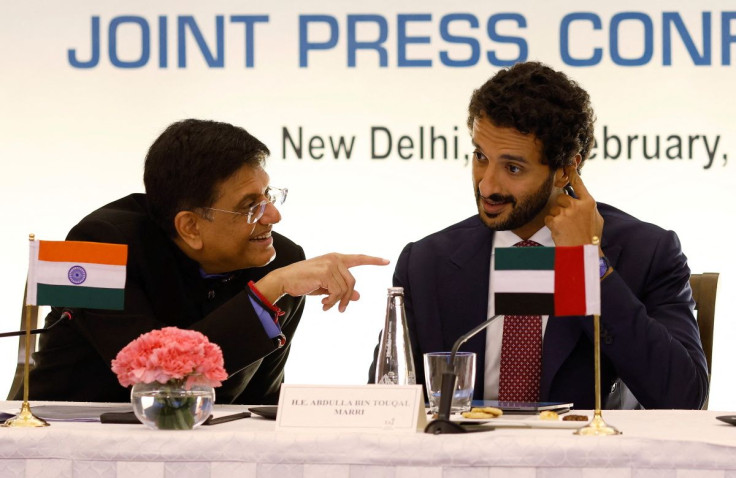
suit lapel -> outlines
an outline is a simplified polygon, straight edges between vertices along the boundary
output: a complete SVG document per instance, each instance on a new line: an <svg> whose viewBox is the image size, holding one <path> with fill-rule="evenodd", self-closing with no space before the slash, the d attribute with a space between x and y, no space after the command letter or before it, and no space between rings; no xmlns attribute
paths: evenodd
<svg viewBox="0 0 736 478"><path fill-rule="evenodd" d="M546 401L550 390L553 378L563 363L572 352L576 345L580 337L582 330L577 322L576 318L570 317L558 317L550 316L545 331L543 344L542 363L542 373L540 385L540 400Z"/></svg>
<svg viewBox="0 0 736 478"><path fill-rule="evenodd" d="M442 277L443 292L439 295L442 327L443 346L449 351L457 339L485 320L487 316L490 260L492 232L478 220L478 226L463 232L462 241L456 242L463 245L449 254L448 260L441 265L440 277ZM485 356L485 332L479 334L462 346L461 350L476 353L476 366L475 397L482 399Z"/></svg>

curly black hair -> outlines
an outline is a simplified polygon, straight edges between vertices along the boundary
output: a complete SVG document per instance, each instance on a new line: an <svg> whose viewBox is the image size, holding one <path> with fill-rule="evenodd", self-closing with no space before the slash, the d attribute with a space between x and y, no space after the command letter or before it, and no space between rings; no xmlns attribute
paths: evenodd
<svg viewBox="0 0 736 478"><path fill-rule="evenodd" d="M218 186L243 166L262 167L270 152L265 145L242 128L226 123L193 119L188 119L171 124L152 144L146 157L144 169L144 181L150 214L156 222L172 237L177 237L173 219L179 211L211 206L217 199L216 195Z"/></svg>
<svg viewBox="0 0 736 478"><path fill-rule="evenodd" d="M544 161L553 170L573 164L574 157L579 153L582 158L578 171L587 158L594 143L593 135L595 118L588 93L566 75L538 62L524 62L500 71L473 93L469 106L468 126L472 135L473 121L483 115L498 127L512 127L525 134L533 134L543 143Z"/></svg>

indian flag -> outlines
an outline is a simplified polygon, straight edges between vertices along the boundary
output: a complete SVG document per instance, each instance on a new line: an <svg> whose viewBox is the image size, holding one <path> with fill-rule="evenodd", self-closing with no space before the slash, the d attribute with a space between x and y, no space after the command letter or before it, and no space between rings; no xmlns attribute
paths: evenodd
<svg viewBox="0 0 736 478"><path fill-rule="evenodd" d="M127 245L74 241L30 241L30 256L26 304L31 305L39 305L122 310L124 305L124 290L126 277Z"/></svg>
<svg viewBox="0 0 736 478"><path fill-rule="evenodd" d="M495 310L495 314L516 315L548 315L563 316L600 314L600 285L598 245L584 245L571 247L516 247L496 249L493 274Z"/></svg>

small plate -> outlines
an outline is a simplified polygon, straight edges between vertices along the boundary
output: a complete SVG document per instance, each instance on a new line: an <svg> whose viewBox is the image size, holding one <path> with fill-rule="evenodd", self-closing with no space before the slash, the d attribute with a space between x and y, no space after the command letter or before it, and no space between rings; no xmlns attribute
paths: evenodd
<svg viewBox="0 0 736 478"><path fill-rule="evenodd" d="M722 421L731 425L735 425L736 427L736 415L727 415L725 416L720 416L716 417L717 419Z"/></svg>
<svg viewBox="0 0 736 478"><path fill-rule="evenodd" d="M266 419L272 420L276 420L278 408L275 404L271 406L265 406L249 407L248 410L254 414L258 415Z"/></svg>

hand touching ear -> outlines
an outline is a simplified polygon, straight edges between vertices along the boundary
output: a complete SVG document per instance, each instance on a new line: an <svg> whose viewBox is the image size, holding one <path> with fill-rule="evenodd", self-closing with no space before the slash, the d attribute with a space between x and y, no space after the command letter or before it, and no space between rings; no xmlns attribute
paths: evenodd
<svg viewBox="0 0 736 478"><path fill-rule="evenodd" d="M573 246L593 243L594 236L602 240L603 219L599 212L595 201L588 191L574 166L569 166L568 171L571 185L575 192L577 199L562 193L557 197L556 202L545 219L545 225L550 229L555 246Z"/></svg>

